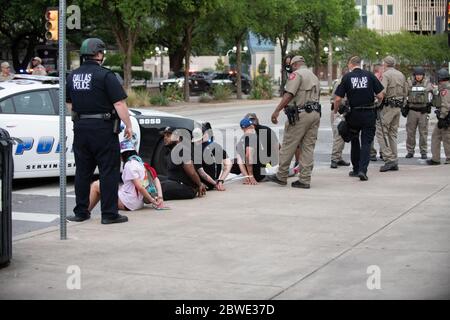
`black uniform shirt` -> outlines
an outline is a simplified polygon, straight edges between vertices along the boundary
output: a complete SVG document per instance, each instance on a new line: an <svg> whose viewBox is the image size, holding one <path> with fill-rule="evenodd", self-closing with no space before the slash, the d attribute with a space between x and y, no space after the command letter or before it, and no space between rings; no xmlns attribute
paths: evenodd
<svg viewBox="0 0 450 320"><path fill-rule="evenodd" d="M373 73L359 68L355 68L352 72L347 73L342 79L341 83L336 90L336 95L342 98L346 96L348 100L351 107L355 107L369 105L374 103L374 99L375 95L379 94L384 88L380 81L376 77Z"/></svg>
<svg viewBox="0 0 450 320"><path fill-rule="evenodd" d="M168 179L171 180L193 187L195 186L195 184L190 178L187 174L184 169L184 163L187 161L175 161L173 160L171 155L172 151L172 149L167 156L168 170ZM185 160L189 160L183 158L183 149L179 149L181 150L178 152L174 152L174 157L178 156L182 159ZM180 163L177 162L182 162Z"/></svg>
<svg viewBox="0 0 450 320"><path fill-rule="evenodd" d="M203 155L201 164L196 164L195 166L196 170L202 169L214 180L218 179L222 170L222 166L223 160L228 159L228 155L221 145L215 142L209 143L202 143L202 149ZM206 181L202 181L210 188L214 187Z"/></svg>
<svg viewBox="0 0 450 320"><path fill-rule="evenodd" d="M114 108L113 104L127 98L127 96L123 88L112 71L101 66L95 61L88 61L83 62L80 68L76 69L68 76L67 83L66 101L73 104L72 110L80 114L94 114L110 112Z"/></svg>

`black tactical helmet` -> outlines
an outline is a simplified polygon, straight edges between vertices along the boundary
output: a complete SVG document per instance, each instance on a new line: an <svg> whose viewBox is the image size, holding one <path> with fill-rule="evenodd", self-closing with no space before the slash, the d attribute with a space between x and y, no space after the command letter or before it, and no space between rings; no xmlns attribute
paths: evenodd
<svg viewBox="0 0 450 320"><path fill-rule="evenodd" d="M415 67L413 71L413 74L414 76L419 75L423 75L423 76L425 75L425 71L423 67L419 66L417 67Z"/></svg>
<svg viewBox="0 0 450 320"><path fill-rule="evenodd" d="M84 40L81 46L80 51L80 55L83 56L91 56L95 55L99 52L103 52L106 50L106 46L104 42L100 39L96 38L89 38L85 40Z"/></svg>
<svg viewBox="0 0 450 320"><path fill-rule="evenodd" d="M437 72L438 80L439 81L446 81L450 80L450 75L447 69L443 68L441 69Z"/></svg>

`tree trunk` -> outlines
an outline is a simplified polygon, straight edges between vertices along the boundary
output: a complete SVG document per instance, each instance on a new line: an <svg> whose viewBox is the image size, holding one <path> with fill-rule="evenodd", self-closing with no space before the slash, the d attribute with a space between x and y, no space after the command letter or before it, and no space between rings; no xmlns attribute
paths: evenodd
<svg viewBox="0 0 450 320"><path fill-rule="evenodd" d="M189 103L190 99L190 93L189 80L190 60L191 52L192 40L193 22L185 28L185 71L184 92L184 101Z"/></svg>
<svg viewBox="0 0 450 320"><path fill-rule="evenodd" d="M314 73L317 75L315 76L319 76L320 60L321 53L320 42L320 33L317 31L316 30L313 34L313 41L315 49L314 58Z"/></svg>
<svg viewBox="0 0 450 320"><path fill-rule="evenodd" d="M284 93L284 89L287 79L287 73L284 68L284 62L286 57L286 53L288 44L288 36L286 32L284 35L279 38L280 44L282 61L281 62L282 69L281 72L281 82L279 91L280 95L280 97L282 97Z"/></svg>
<svg viewBox="0 0 450 320"><path fill-rule="evenodd" d="M131 51L132 51L131 47L126 48L127 53L125 53L123 69L124 75L124 85L125 90L127 90L131 89L132 71L132 56Z"/></svg>
<svg viewBox="0 0 450 320"><path fill-rule="evenodd" d="M182 47L178 47L173 51L169 51L169 56L170 70L174 72L178 72L182 70L184 57L184 51Z"/></svg>
<svg viewBox="0 0 450 320"><path fill-rule="evenodd" d="M241 54L241 48L242 36L241 36L237 39L236 44L236 49L237 47L236 54L236 81L237 99L242 99L242 91L241 72L242 67Z"/></svg>

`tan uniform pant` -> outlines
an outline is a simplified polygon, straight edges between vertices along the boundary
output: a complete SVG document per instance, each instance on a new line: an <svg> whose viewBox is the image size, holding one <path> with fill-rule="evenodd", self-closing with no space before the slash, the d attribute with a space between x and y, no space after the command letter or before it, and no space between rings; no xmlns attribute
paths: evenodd
<svg viewBox="0 0 450 320"><path fill-rule="evenodd" d="M439 129L436 123L436 125L432 134L431 144L432 160L436 162L440 162L441 148L441 142L443 143L445 155L447 159L450 159L450 128L444 129Z"/></svg>
<svg viewBox="0 0 450 320"><path fill-rule="evenodd" d="M331 119L331 124L333 135L333 144L332 148L331 161L338 161L342 160L342 156L343 150L345 146L345 142L339 134L337 127L335 124L334 119L335 119L334 114L335 113L331 112L330 121Z"/></svg>
<svg viewBox="0 0 450 320"><path fill-rule="evenodd" d="M415 150L416 142L416 135L417 127L419 130L419 146L421 154L427 154L428 125L428 114L412 110L409 111L407 118L406 128L407 134L406 144L407 152L414 154Z"/></svg>
<svg viewBox="0 0 450 320"><path fill-rule="evenodd" d="M296 150L298 146L300 146L301 152L299 161L301 169L299 173L299 181L305 184L310 184L312 171L314 164L314 151L316 142L318 135L318 131L320 123L320 114L314 111L310 113L302 112L299 116L299 121L297 121L295 125L291 125L286 121L283 142L280 151L279 160L279 167L277 175L278 179L282 181L287 181L289 171L289 167Z"/></svg>
<svg viewBox="0 0 450 320"><path fill-rule="evenodd" d="M383 159L386 163L391 162L398 163L397 140L398 142L398 131L400 120L400 108L384 107L380 113L383 126L384 133L386 137L387 141L389 145L386 145L383 137L383 133L381 129L380 123L377 119L377 127L376 134L378 143L380 146L381 152L383 155Z"/></svg>

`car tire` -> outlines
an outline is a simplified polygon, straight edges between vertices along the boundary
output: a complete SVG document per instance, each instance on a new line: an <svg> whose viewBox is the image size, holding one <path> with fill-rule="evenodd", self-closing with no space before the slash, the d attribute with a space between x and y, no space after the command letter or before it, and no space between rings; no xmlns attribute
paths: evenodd
<svg viewBox="0 0 450 320"><path fill-rule="evenodd" d="M159 175L167 175L167 160L168 150L164 145L164 141L162 138L161 140L158 144L153 155L152 163L151 164Z"/></svg>

